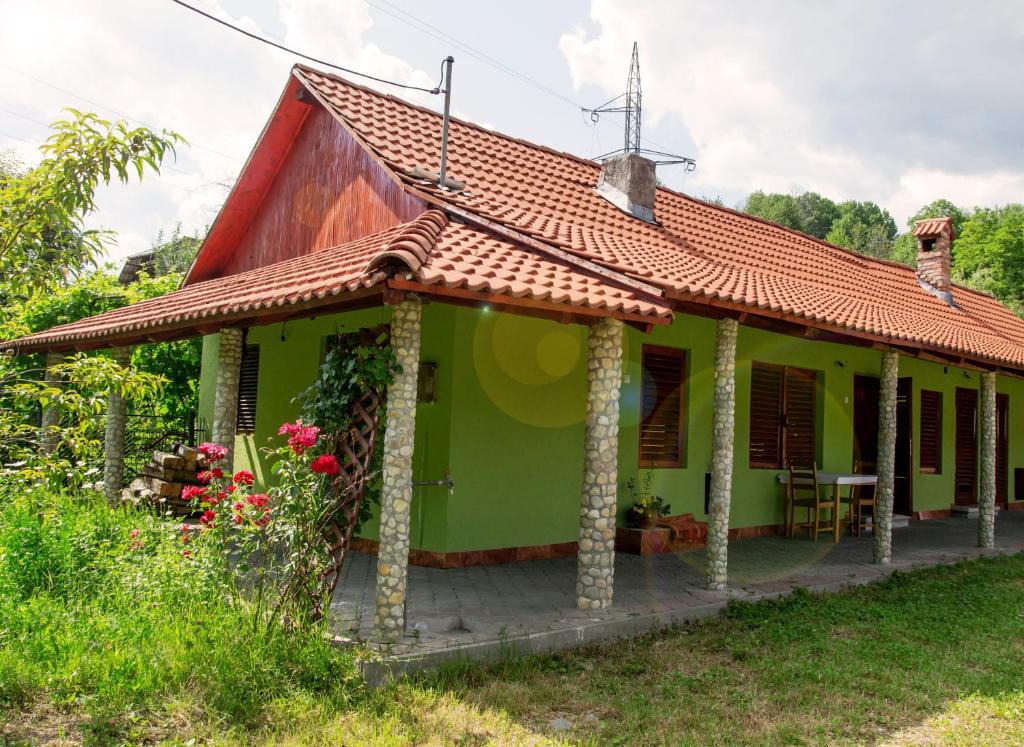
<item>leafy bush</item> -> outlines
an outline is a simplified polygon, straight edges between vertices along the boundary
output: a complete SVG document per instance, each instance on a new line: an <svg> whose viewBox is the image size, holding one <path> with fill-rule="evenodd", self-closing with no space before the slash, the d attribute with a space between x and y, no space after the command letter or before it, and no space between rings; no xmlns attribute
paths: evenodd
<svg viewBox="0 0 1024 747"><path fill-rule="evenodd" d="M241 725L258 720L267 704L290 693L347 702L359 686L351 657L331 648L320 625L286 635L252 635L251 614L243 602L224 591L223 580L182 555L179 525L145 513L108 507L99 495L87 493L77 496L36 494L6 497L0 506L0 708L24 706L40 698L86 710L106 730L98 739L113 739L107 731L120 728L136 709L158 709L166 702L184 702L203 719L229 718Z"/></svg>

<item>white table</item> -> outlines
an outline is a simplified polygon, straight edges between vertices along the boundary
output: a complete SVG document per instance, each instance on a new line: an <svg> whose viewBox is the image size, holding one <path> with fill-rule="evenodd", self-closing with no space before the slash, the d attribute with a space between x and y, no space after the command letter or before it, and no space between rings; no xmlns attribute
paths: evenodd
<svg viewBox="0 0 1024 747"><path fill-rule="evenodd" d="M833 536L834 542L838 542L840 526L839 511L841 486L877 485L878 479L877 475L869 474L841 473L825 472L818 471L817 476L819 486L829 485L833 486ZM784 486L789 484L789 471L778 474L778 482ZM789 513L792 509L788 498L786 504L786 526L789 527Z"/></svg>

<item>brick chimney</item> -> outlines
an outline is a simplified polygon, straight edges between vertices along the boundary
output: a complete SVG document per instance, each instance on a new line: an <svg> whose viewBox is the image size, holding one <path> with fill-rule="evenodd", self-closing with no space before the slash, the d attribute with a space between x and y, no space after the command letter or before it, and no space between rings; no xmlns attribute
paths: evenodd
<svg viewBox="0 0 1024 747"><path fill-rule="evenodd" d="M952 219L948 217L919 220L912 231L918 243L917 271L918 283L953 306L952 288L950 280L951 260L951 246L955 237Z"/></svg>
<svg viewBox="0 0 1024 747"><path fill-rule="evenodd" d="M656 176L656 163L633 152L623 152L604 159L597 187L597 193L622 210L644 221L655 223L654 212L657 185Z"/></svg>

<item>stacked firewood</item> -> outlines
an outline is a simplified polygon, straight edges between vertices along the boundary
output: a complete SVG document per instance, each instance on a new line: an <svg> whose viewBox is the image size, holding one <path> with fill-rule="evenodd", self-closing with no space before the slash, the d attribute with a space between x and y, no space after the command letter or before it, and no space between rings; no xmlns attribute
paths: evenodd
<svg viewBox="0 0 1024 747"><path fill-rule="evenodd" d="M196 448L177 443L171 452L155 451L150 462L143 467L141 477L132 481L122 494L122 499L136 505L150 505L177 516L187 516L193 513L193 508L181 498L182 489L187 485L199 484L198 473L206 467Z"/></svg>

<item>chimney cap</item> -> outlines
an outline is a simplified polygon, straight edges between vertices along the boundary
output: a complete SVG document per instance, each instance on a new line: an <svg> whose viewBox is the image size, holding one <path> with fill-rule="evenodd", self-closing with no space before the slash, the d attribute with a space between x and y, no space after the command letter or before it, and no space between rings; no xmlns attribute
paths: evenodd
<svg viewBox="0 0 1024 747"><path fill-rule="evenodd" d="M928 237L948 236L951 240L955 238L955 234L952 217L939 217L937 218L930 218L917 221L912 232L913 237L923 238Z"/></svg>

